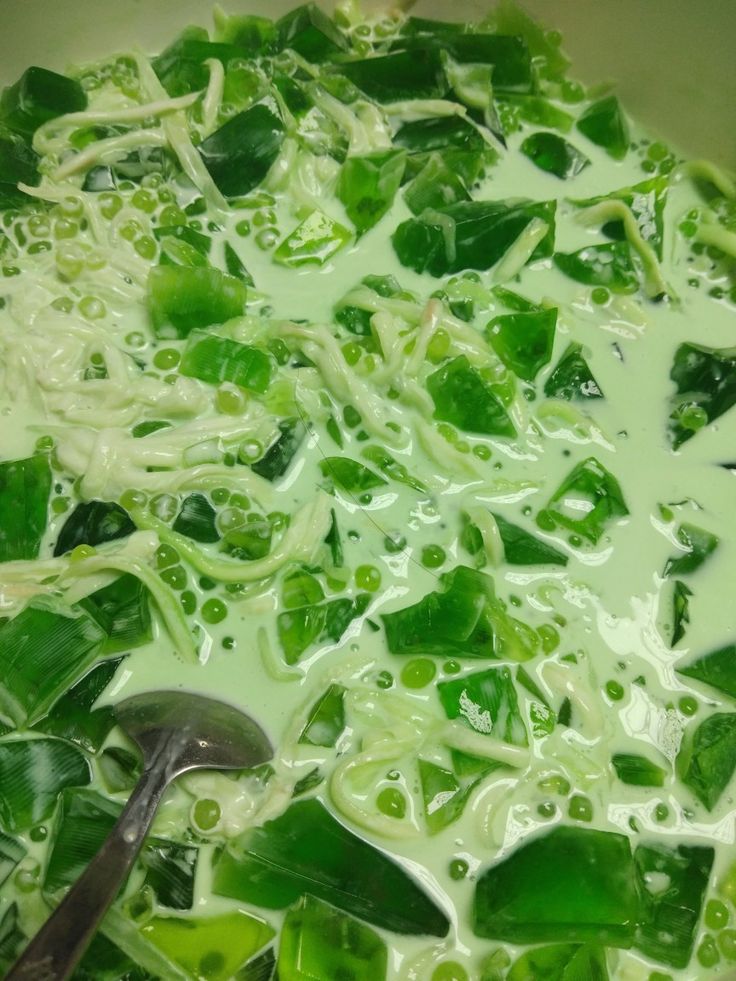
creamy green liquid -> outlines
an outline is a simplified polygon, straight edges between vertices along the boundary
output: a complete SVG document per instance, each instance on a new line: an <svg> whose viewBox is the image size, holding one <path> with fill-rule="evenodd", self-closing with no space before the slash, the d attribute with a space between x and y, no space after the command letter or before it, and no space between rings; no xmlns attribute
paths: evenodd
<svg viewBox="0 0 736 981"><path fill-rule="evenodd" d="M526 415L515 440L458 435L491 450L490 461L467 453L476 477L452 464L443 469L424 450L415 430L420 411L400 401L387 402L391 415L411 437L404 446L386 448L432 491L424 494L391 481L365 506L338 489L333 499L351 578L343 595L356 595L355 569L374 565L381 577L369 607L336 644L312 646L294 667L284 665L276 630L284 569L238 596L201 588L197 571L187 569L199 610L209 596L225 597L229 614L214 627L197 615L201 663L183 663L160 619L153 642L130 653L102 698L108 703L145 690L178 687L225 699L257 717L276 747L275 776L265 792L254 794L251 782L213 774L190 775L170 792L156 821L159 833L181 834L197 799L217 800L223 816L208 838L217 844L286 809L292 785L316 767L327 777L316 792L332 808L330 773L397 722L390 707L377 711L386 696L444 722L435 683L455 676L438 657L434 680L417 690L400 681L407 661L389 654L382 628L374 632L364 620L408 606L438 587L437 575L471 561L459 543L462 510L483 505L570 554L567 567L486 565L510 613L536 628L554 625L560 643L524 666L554 705L569 695L576 724L539 739L531 734L528 766L491 772L473 791L460 819L430 838L425 829L416 757L449 766L447 749L418 732L413 749L356 777L351 796L366 822L350 826L405 863L452 917L452 929L445 942L383 933L390 948L390 979L430 979L437 964L453 960L478 979L482 960L501 944L476 938L469 927L475 876L537 830L567 821L571 798L581 794L592 804L590 827L623 832L638 841L715 844L717 855L706 902L734 857L734 783L710 814L671 773L682 733L714 711L733 709L726 695L675 674L675 667L733 640L734 473L717 465L733 459L735 414L726 414L674 453L666 440L666 421L673 389L668 373L678 344L690 341L723 348L734 342L734 308L707 295L711 286L729 282L704 256L695 257L677 223L702 200L692 181L672 180L665 215L663 274L673 296L659 304L636 295L595 304L589 288L571 281L546 260L531 262L508 286L534 302L549 301L559 309L553 360L536 378L537 399L522 403ZM70 294L46 255L21 260L21 276L0 281L0 349L20 354L26 377L8 370L0 388L0 459L30 456L40 434L53 434L68 477L82 478L90 461L90 451L70 452L70 432L100 433L107 424L104 402L93 399L83 422L73 422L67 382L50 383L50 360L37 360L18 331L44 332L46 322L80 324L79 313L49 312L51 299ZM424 304L441 282L400 266L388 237L409 212L399 192L390 213L321 269L286 270L234 226L258 211L236 211L213 236L216 249L225 238L236 246L275 320L295 318L331 328L334 304L366 274L392 274ZM635 148L618 164L574 130L567 136L593 163L569 182L544 173L515 150L532 125L515 134L473 198L559 200L555 250L568 252L605 239L579 224L569 198L588 198L644 180L645 135L633 129ZM145 304L145 263L122 238L95 246L109 262L103 274L84 271L73 287L105 302L106 315L88 324L95 337L104 331L118 348L149 360L154 348L184 348L184 342L154 341ZM566 534L540 532L533 520L573 466L592 455L618 478L630 514L611 523L596 547L569 545ZM662 576L677 525L685 520L707 529L721 540L712 557L686 581L693 591L686 639L671 650L671 583ZM540 421L544 380L571 340L580 342L605 398L572 404L583 425L549 415ZM285 477L275 483L263 510L294 514L317 494L322 456L341 454L326 431L324 413L312 415L312 431ZM334 751L296 744L310 706L332 681L346 685L348 727ZM131 394L129 419L104 435L111 452L100 495L112 500L128 489L126 432L141 419L183 420ZM608 950L610 976L618 981L645 981L657 969L681 980L731 976L727 959L709 970L694 959L682 972L651 963L635 951ZM609 759L617 751L644 755L668 769L663 788L629 787L615 778ZM202 847L193 913L221 912L238 905L209 894L208 846ZM394 837L382 833L393 820L377 812L376 796L391 785L405 792L406 812ZM196 418L234 420L218 413L211 387L191 381ZM276 209L281 238L298 224L289 194L278 192ZM32 928L43 912L9 881L4 900L17 896ZM435 570L422 566L422 549L430 544L443 548L447 559ZM348 226L342 207L331 193L322 193L319 207ZM20 608L0 569L0 613ZM361 460L356 431L342 424L345 456ZM569 781L570 793L556 795L538 784L556 773ZM136 268L122 296L121 269L113 266L116 251ZM407 548L396 554L386 553L384 535L403 533ZM51 522L43 555L50 555L63 515ZM451 879L449 864L460 858L469 866L465 879ZM43 864L45 846L25 839L30 858ZM672 528L660 516L659 506L678 503ZM469 674L499 662L464 661L460 670ZM679 710L685 695L698 702L693 718ZM480 331L500 307L478 314L473 325ZM376 685L381 672L390 672L394 682L388 693ZM619 701L605 692L611 680L624 688ZM268 639L270 658L255 643L261 628ZM145 340L135 351L125 340L136 330ZM278 927L281 914L254 910ZM378 399L386 390L363 378ZM655 809L664 803L669 816L658 821ZM484 285L494 285L493 270L480 276ZM226 486L238 488L238 467ZM560 659L574 651L577 665ZM262 301L251 293L254 313Z"/></svg>

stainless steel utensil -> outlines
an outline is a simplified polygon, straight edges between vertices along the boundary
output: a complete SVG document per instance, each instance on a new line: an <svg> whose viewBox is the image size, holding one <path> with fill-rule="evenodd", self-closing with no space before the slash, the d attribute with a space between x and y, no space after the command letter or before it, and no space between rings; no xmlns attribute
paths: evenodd
<svg viewBox="0 0 736 981"><path fill-rule="evenodd" d="M114 708L118 724L139 746L143 755L144 770L121 815L99 852L30 944L6 977L6 981L58 981L69 977L92 938L106 911L115 898L144 841L164 792L170 782L183 773L198 768L223 769L243 769L255 766L271 758L273 751L268 739L254 720L227 704L193 694L177 692L153 692L128 698Z"/></svg>

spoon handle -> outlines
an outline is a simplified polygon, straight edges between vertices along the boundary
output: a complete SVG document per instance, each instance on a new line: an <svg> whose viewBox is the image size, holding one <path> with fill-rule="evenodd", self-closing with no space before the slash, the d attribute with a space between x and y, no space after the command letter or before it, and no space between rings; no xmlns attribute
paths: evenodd
<svg viewBox="0 0 736 981"><path fill-rule="evenodd" d="M166 753L162 751L144 772L114 827L100 850L6 976L5 981L63 981L68 978L82 956L110 905L114 900L142 845L164 791L174 775L167 765Z"/></svg>

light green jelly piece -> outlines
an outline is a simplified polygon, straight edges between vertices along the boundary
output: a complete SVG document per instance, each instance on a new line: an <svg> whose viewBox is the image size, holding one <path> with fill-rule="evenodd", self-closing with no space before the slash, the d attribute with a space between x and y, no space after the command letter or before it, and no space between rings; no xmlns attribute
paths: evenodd
<svg viewBox="0 0 736 981"><path fill-rule="evenodd" d="M152 918L142 928L141 932L145 938L161 950L169 959L183 968L191 977L208 981L228 981L241 966L274 937L275 931L268 922L256 916L239 910L231 913L211 917L193 918L160 916Z"/></svg>
<svg viewBox="0 0 736 981"><path fill-rule="evenodd" d="M273 254L274 261L289 267L298 267L306 265L316 265L321 266L340 250L352 237L351 232L322 212L315 210L286 238L280 243Z"/></svg>
<svg viewBox="0 0 736 981"><path fill-rule="evenodd" d="M386 976L388 954L386 944L376 932L364 923L309 895L305 895L286 915L281 934L278 961L278 976L281 981L324 981L328 978L338 978L342 981L383 981Z"/></svg>

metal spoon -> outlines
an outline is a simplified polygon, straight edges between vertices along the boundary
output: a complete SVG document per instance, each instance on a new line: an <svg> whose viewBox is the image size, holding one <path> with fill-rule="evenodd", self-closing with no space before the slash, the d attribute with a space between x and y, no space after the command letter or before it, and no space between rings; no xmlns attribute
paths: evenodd
<svg viewBox="0 0 736 981"><path fill-rule="evenodd" d="M101 849L7 975L5 981L62 981L70 976L92 938L106 911L115 898L143 843L163 794L169 783L184 772L199 768L226 769L246 769L271 759L273 751L268 739L255 721L229 705L197 695L177 692L154 692L128 698L117 705L114 710L118 724L137 744L143 753L144 771L124 809Z"/></svg>

